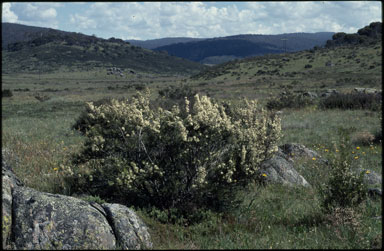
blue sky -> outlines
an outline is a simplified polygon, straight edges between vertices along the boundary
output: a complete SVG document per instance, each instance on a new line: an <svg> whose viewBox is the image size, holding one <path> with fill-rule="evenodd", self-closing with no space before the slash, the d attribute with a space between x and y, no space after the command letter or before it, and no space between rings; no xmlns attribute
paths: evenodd
<svg viewBox="0 0 384 251"><path fill-rule="evenodd" d="M241 34L277 34L299 32L318 32L325 31L353 33L372 22L382 21L382 7L380 1L318 1L296 2L260 2L256 1L244 2L236 2L6 2L2 4L2 22L9 22L41 27L46 27L97 36L103 38L139 39L143 40L167 37L190 37L203 38L227 36Z"/></svg>

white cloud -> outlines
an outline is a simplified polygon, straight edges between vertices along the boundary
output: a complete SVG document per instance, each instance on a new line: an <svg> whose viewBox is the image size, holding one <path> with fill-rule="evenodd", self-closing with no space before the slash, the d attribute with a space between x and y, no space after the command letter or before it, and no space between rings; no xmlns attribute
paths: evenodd
<svg viewBox="0 0 384 251"><path fill-rule="evenodd" d="M18 21L18 17L11 9L11 3L3 3L2 6L2 22L6 22L15 23Z"/></svg>
<svg viewBox="0 0 384 251"><path fill-rule="evenodd" d="M63 3L36 2L32 2L24 3L16 2L12 4L12 8L18 17L18 23L35 26L45 27L58 28L57 13L56 8L63 6Z"/></svg>
<svg viewBox="0 0 384 251"><path fill-rule="evenodd" d="M152 39L166 37L188 36L197 37L215 37L249 33L256 34L277 34L295 32L342 31L352 33L374 21L380 21L382 17L381 8L381 2L371 1L348 2L330 1L308 1L304 2L106 2L70 3L12 3L12 9L10 4L3 8L3 18L5 17L4 12L8 10L7 18L26 24L46 27L51 24L58 26L57 19L59 15L67 30L91 34L106 38L115 37L126 39L134 38L139 39ZM67 17L63 18L64 12Z"/></svg>

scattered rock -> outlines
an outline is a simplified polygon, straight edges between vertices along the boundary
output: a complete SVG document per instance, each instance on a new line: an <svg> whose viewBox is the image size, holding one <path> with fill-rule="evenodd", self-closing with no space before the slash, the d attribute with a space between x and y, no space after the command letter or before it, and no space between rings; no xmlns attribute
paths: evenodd
<svg viewBox="0 0 384 251"><path fill-rule="evenodd" d="M304 92L302 95L305 97L310 97L312 99L319 97L318 96L316 93L312 92L307 91L309 92Z"/></svg>
<svg viewBox="0 0 384 251"><path fill-rule="evenodd" d="M259 171L259 175L267 175L262 179L268 183L279 183L291 186L296 185L301 185L306 187L310 187L310 185L295 169L293 165L293 161L288 159L288 157L279 149L276 155L270 159L263 162Z"/></svg>
<svg viewBox="0 0 384 251"><path fill-rule="evenodd" d="M329 89L327 90L326 91L326 92L321 94L321 97L325 97L325 98L330 96L332 95L336 95L340 93L340 92L335 89Z"/></svg>
<svg viewBox="0 0 384 251"><path fill-rule="evenodd" d="M378 91L376 89L372 88L354 88L354 91L358 93L373 94L378 93Z"/></svg>

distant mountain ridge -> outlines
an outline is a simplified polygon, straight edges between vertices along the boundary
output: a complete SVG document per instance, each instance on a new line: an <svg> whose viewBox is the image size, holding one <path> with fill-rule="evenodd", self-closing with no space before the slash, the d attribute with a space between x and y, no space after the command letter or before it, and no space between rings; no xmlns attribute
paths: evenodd
<svg viewBox="0 0 384 251"><path fill-rule="evenodd" d="M166 51L168 54L197 62L215 64L226 62L238 58L243 58L261 55L300 51L310 49L316 46L323 47L327 40L331 39L334 32L318 32L316 33L292 33L273 35L249 34L241 34L232 36L202 39L190 38L168 38L142 41L138 40L129 40L132 44L157 51Z"/></svg>
<svg viewBox="0 0 384 251"><path fill-rule="evenodd" d="M182 43L205 40L205 38L199 38L179 37L168 37L166 38L155 39L147 40L125 40L125 41L130 43L133 45L148 49L153 49L162 46L164 46L177 43Z"/></svg>

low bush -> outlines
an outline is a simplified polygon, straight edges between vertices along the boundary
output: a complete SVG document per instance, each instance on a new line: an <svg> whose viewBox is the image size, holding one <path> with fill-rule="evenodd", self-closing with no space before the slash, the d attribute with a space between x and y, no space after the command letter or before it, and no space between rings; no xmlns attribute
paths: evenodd
<svg viewBox="0 0 384 251"><path fill-rule="evenodd" d="M351 144L349 136L350 132L346 129L341 128L338 133L342 136L342 141L338 147L336 154L331 154L329 159L331 168L328 180L320 189L320 193L322 200L322 209L327 213L332 212L338 208L352 208L357 206L366 199L368 190L366 185L363 180L365 173L364 171L358 173L356 166L351 162L355 159L351 155L349 149L351 148Z"/></svg>
<svg viewBox="0 0 384 251"><path fill-rule="evenodd" d="M161 210L168 209L177 210L177 215L193 216L195 220L200 217L193 212L198 212L202 209L223 210L234 205L235 193L255 179L260 163L277 151L277 142L280 136L280 119L261 108L253 101L245 101L237 106L216 103L206 96L195 95L193 104L186 98L183 106L175 106L170 110L150 108L149 94L144 96L140 94L130 100L122 101L112 100L110 104L105 104L98 106L88 103L87 112L81 119L82 126L77 128L87 137L81 152L73 157L75 166L70 177L73 191L80 190L105 198L113 197L126 204L144 207L155 207Z"/></svg>
<svg viewBox="0 0 384 251"><path fill-rule="evenodd" d="M3 91L2 89L2 97L12 97L13 95L12 91L8 89L4 89Z"/></svg>
<svg viewBox="0 0 384 251"><path fill-rule="evenodd" d="M289 91L287 91L282 93L278 96L274 98L269 99L266 106L269 110L279 110L285 108L302 108L311 105L315 104L314 100L309 97L304 96L301 94L295 94Z"/></svg>
<svg viewBox="0 0 384 251"><path fill-rule="evenodd" d="M382 94L380 93L337 93L339 94L334 94L330 96L319 101L319 107L325 109L365 109L375 111L381 110L382 100Z"/></svg>

